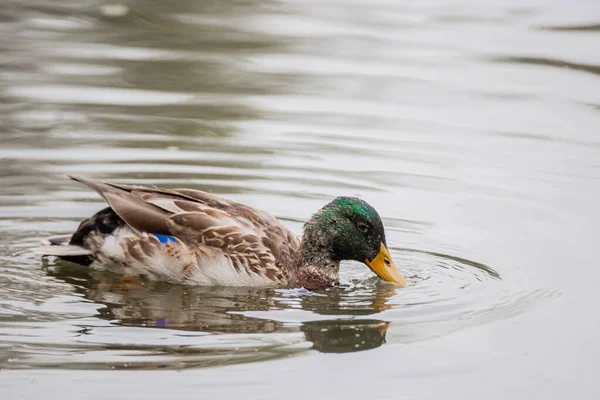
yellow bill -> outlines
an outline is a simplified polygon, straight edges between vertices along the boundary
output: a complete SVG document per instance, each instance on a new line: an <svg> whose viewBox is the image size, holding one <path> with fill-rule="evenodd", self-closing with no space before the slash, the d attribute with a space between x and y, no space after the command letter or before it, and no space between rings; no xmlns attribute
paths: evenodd
<svg viewBox="0 0 600 400"><path fill-rule="evenodd" d="M380 250L377 256L372 260L365 259L365 264L383 280L389 282L393 282L398 286L403 288L408 286L408 283L400 273L394 263L388 250L385 245L381 242Z"/></svg>

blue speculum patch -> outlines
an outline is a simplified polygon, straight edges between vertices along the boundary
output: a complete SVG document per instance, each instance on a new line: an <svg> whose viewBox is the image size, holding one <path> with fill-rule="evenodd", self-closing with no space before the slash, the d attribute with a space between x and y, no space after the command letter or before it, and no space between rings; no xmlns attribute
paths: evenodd
<svg viewBox="0 0 600 400"><path fill-rule="evenodd" d="M175 243L176 241L176 240L173 236L158 234L153 234L162 244Z"/></svg>

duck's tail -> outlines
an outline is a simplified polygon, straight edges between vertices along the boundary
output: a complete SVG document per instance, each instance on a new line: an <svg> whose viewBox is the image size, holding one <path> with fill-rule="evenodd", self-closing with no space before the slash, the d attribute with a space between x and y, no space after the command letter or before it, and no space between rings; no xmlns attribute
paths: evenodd
<svg viewBox="0 0 600 400"><path fill-rule="evenodd" d="M89 265L92 261L91 256L91 252L83 247L82 246L69 244L69 241L72 235L64 235L60 236L55 236L42 240L42 245L32 250L43 256L55 256L78 264Z"/></svg>
<svg viewBox="0 0 600 400"><path fill-rule="evenodd" d="M76 231L71 235L63 235L50 237L42 242L42 246L35 249L35 251L43 256L56 256L69 261L84 265L89 265L93 260L91 256L93 249L88 249L90 243L86 240L90 235L107 237L106 236L111 234L118 228L126 226L123 220L109 207L107 207L81 223Z"/></svg>
<svg viewBox="0 0 600 400"><path fill-rule="evenodd" d="M42 240L42 245L35 250L45 256L83 256L90 255L90 251L78 245L72 245L69 243L72 235L59 235L57 236L53 236L46 239Z"/></svg>

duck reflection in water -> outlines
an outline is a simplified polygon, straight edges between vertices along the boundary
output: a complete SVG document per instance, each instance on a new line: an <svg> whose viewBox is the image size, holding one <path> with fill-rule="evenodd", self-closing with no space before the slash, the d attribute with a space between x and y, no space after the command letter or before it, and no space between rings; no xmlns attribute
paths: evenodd
<svg viewBox="0 0 600 400"><path fill-rule="evenodd" d="M329 321L317 321L304 323L301 328L305 335L305 339L313 343L313 349L326 353L342 353L366 350L376 348L384 344L387 330L389 326L389 322L378 320L341 320Z"/></svg>
<svg viewBox="0 0 600 400"><path fill-rule="evenodd" d="M138 326L202 332L214 334L260 334L294 332L301 331L307 341L313 342L313 349L321 352L336 353L358 351L375 348L384 344L389 322L375 319L352 319L352 317L368 316L395 307L389 301L395 292L394 288L374 285L370 288L352 289L341 286L315 293L301 290L219 287L192 287L140 280L122 282L119 276L106 271L88 269L63 261L59 261L47 269L49 274L74 286L75 290L90 300L107 306L99 310L99 317L123 326ZM345 315L344 319L322 320L299 323L273 319L269 312L275 313L289 309L300 309L317 315Z"/></svg>

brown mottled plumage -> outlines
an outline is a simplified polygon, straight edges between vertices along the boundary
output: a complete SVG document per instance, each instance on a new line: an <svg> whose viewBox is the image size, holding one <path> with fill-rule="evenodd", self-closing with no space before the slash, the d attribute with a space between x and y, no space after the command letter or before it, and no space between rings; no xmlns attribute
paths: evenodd
<svg viewBox="0 0 600 400"><path fill-rule="evenodd" d="M381 221L375 210L362 200L351 198L338 198L318 212L305 226L305 234L301 240L271 215L243 204L194 189L172 189L117 184L72 176L74 180L84 183L101 195L109 207L82 222L67 244L65 240L53 240L46 254L59 256L75 262L113 269L131 275L140 275L150 279L197 285L306 287L312 289L327 287L336 284L339 278L339 261L353 259L367 263L377 257L381 246L385 246L385 237Z"/></svg>

